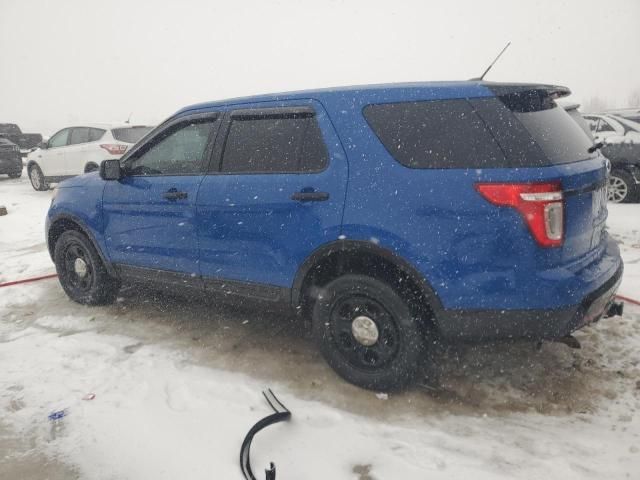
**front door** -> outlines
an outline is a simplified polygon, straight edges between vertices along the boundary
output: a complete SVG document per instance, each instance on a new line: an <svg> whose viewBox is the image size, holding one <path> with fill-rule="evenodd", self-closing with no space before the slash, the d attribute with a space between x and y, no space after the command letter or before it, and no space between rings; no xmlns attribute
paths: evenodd
<svg viewBox="0 0 640 480"><path fill-rule="evenodd" d="M268 104L231 111L227 115L216 146L212 171L204 179L198 194L197 211L202 274L207 284L214 288L222 287L224 291L247 287L245 283L256 284L260 292L262 286L291 287L298 267L316 248L339 237L346 189L347 162L339 140L326 113L318 102L309 100L292 104L288 102L275 107Z"/></svg>
<svg viewBox="0 0 640 480"><path fill-rule="evenodd" d="M37 162L40 166L45 177L57 177L66 175L66 160L65 156L71 130L70 128L65 128L52 136L48 142L47 148L39 150L37 156Z"/></svg>
<svg viewBox="0 0 640 480"><path fill-rule="evenodd" d="M195 204L198 188L203 178L203 168L208 161L218 125L217 116L213 114L201 114L177 119L158 131L152 138L137 147L122 160L124 177L118 181L107 182L103 198L103 205L106 247L111 260L120 270L145 269L151 275L175 278L176 273L188 278L199 279L198 252L195 219Z"/></svg>

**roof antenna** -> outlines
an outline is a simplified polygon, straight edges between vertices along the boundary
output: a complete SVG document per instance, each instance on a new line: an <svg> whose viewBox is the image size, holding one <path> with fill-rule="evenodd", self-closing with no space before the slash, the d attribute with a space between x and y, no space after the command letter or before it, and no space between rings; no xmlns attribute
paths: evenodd
<svg viewBox="0 0 640 480"><path fill-rule="evenodd" d="M484 72L480 77L478 77L470 79L472 81L482 81L486 75L502 55L510 45L511 44L510 40L506 45Z"/></svg>
<svg viewBox="0 0 640 480"><path fill-rule="evenodd" d="M130 124L130 120L133 112L131 112L128 117L126 121L125 122L126 124Z"/></svg>

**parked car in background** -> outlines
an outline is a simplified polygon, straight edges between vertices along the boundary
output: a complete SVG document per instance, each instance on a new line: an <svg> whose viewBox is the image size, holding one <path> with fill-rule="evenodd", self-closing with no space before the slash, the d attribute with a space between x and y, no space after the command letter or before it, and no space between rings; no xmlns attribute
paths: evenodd
<svg viewBox="0 0 640 480"><path fill-rule="evenodd" d="M603 114L586 114L582 115L589 125L596 142L603 142L602 152L611 162L611 171L609 177L608 200L617 203L624 203L640 201L640 124L619 116Z"/></svg>
<svg viewBox="0 0 640 480"><path fill-rule="evenodd" d="M21 176L23 167L20 152L20 147L7 139L0 137L0 174L6 174L11 178L17 178Z"/></svg>
<svg viewBox="0 0 640 480"><path fill-rule="evenodd" d="M610 306L624 270L617 245L607 234L606 161L583 131L554 100L570 93L565 87L471 81L362 86L261 96L195 105L176 113L118 160L104 160L99 171L63 182L53 196L46 222L46 240L63 289L72 300L87 305L114 302L122 282L147 282L170 291L284 302L311 319L313 336L328 363L343 377L360 386L383 391L412 381L435 338L462 340L516 339L559 339L605 315L619 314L621 305Z"/></svg>
<svg viewBox="0 0 640 480"><path fill-rule="evenodd" d="M580 105L576 103L563 103L562 105L565 110L569 115L580 127L590 140L595 143L595 139L592 131L589 125L582 115L579 110Z"/></svg>
<svg viewBox="0 0 640 480"><path fill-rule="evenodd" d="M629 120L637 122L640 122L640 108L625 108L627 109L613 110L604 112L609 115L613 115L628 119Z"/></svg>
<svg viewBox="0 0 640 480"><path fill-rule="evenodd" d="M0 137L7 139L19 147L20 154L24 157L35 147L42 142L42 134L27 134L23 133L18 125L10 123L0 123Z"/></svg>
<svg viewBox="0 0 640 480"><path fill-rule="evenodd" d="M38 149L31 152L27 157L27 171L32 185L35 190L47 190L50 183L55 183L71 177L96 170L103 159L119 158L135 143L152 130L152 126L135 126L128 124L104 124L90 124L65 128L54 134L47 142L43 142Z"/></svg>

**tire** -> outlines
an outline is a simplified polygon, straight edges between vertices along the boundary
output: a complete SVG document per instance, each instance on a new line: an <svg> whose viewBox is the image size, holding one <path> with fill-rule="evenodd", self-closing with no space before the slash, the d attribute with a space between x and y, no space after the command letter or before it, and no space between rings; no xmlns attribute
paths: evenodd
<svg viewBox="0 0 640 480"><path fill-rule="evenodd" d="M20 172L10 173L8 174L9 178L14 179L20 178L22 175L22 170L18 171Z"/></svg>
<svg viewBox="0 0 640 480"><path fill-rule="evenodd" d="M90 240L83 234L74 230L68 230L61 234L56 243L54 251L54 261L59 280L66 294L75 302L86 305L102 305L111 303L115 300L120 286L119 281L109 275L98 253Z"/></svg>
<svg viewBox="0 0 640 480"><path fill-rule="evenodd" d="M365 275L344 275L331 282L323 288L322 295L315 303L312 316L314 338L328 364L341 376L348 381L363 388L375 390L393 390L405 386L415 378L425 351L425 342L419 322L403 298L387 284Z"/></svg>
<svg viewBox="0 0 640 480"><path fill-rule="evenodd" d="M627 203L636 201L638 196L638 188L631 174L623 170L614 170L609 174L608 185L608 200L614 203Z"/></svg>
<svg viewBox="0 0 640 480"><path fill-rule="evenodd" d="M49 189L49 185L47 184L44 176L40 168L37 164L34 164L29 167L28 171L30 180L33 188L37 191L45 191Z"/></svg>
<svg viewBox="0 0 640 480"><path fill-rule="evenodd" d="M86 166L85 164L84 173L88 173L93 172L99 169L98 165L97 165L94 163L88 163Z"/></svg>

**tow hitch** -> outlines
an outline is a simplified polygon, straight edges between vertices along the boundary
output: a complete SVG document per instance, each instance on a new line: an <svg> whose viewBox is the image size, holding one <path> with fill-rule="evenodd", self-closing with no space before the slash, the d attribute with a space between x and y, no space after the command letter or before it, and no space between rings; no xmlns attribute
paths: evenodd
<svg viewBox="0 0 640 480"><path fill-rule="evenodd" d="M622 316L623 314L624 308L624 304L623 302L619 302L613 301L608 307L605 314L605 318L608 318L616 316Z"/></svg>
<svg viewBox="0 0 640 480"><path fill-rule="evenodd" d="M251 468L250 461L250 448L253 438L259 431L272 424L291 419L291 412L280 402L271 389L261 392L272 409L274 413L258 421L248 432L242 444L240 452L240 464L243 475L246 480L256 480ZM274 463L271 462L269 468L265 470L265 480L276 480L276 471Z"/></svg>

